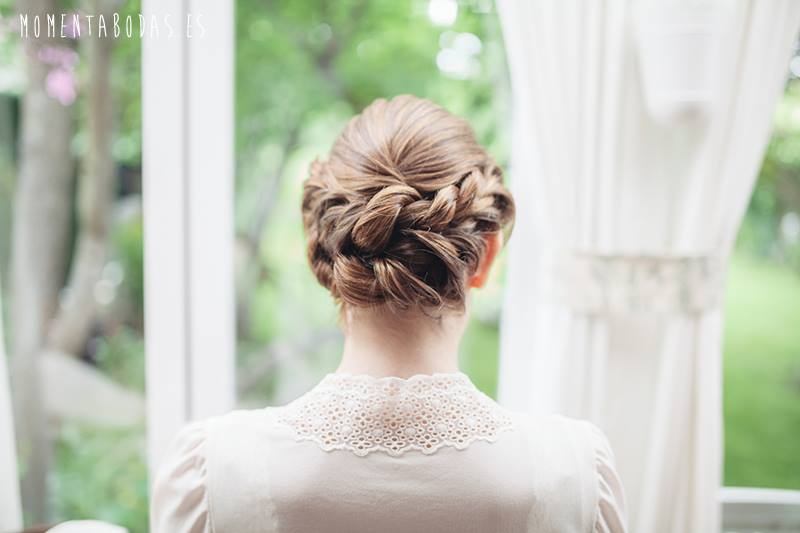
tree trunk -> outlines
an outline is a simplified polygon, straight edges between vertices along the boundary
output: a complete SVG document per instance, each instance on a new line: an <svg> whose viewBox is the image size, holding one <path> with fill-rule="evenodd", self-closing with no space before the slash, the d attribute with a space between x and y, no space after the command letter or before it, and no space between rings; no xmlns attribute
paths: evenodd
<svg viewBox="0 0 800 533"><path fill-rule="evenodd" d="M97 303L94 291L95 286L102 276L102 271L107 259L110 227L110 213L113 202L114 166L111 150L111 141L114 129L110 83L110 73L113 38L92 37L84 40L89 64L89 80L87 106L89 146L79 179L79 219L76 251L72 263L65 299L48 333L48 350L77 355L83 351L97 314ZM109 2L95 0L90 3L92 13L109 13L102 7Z"/></svg>
<svg viewBox="0 0 800 533"><path fill-rule="evenodd" d="M0 531L14 531L22 528L21 506L18 483L17 456L14 438L12 412L6 361L5 344L2 313L0 313L0 464L3 464L3 475L0 479ZM0 309L2 309L2 289L0 285Z"/></svg>
<svg viewBox="0 0 800 533"><path fill-rule="evenodd" d="M50 456L39 379L37 356L41 349L48 323L54 315L58 304L58 296L64 279L71 213L73 164L70 152L70 144L73 131L72 112L47 94L45 88L49 66L37 58L40 48L53 44L45 38L35 39L31 36L25 42L28 84L22 100L20 154L13 213L10 301L11 307L12 364L18 446L22 461L23 480L22 485L23 504L28 518L33 521L46 521L46 478ZM30 15L59 12L55 0L19 0L18 10Z"/></svg>

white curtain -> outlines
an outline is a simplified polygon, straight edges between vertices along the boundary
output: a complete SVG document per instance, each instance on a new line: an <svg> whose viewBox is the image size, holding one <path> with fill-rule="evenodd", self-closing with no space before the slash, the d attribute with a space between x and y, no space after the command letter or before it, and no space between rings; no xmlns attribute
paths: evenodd
<svg viewBox="0 0 800 533"><path fill-rule="evenodd" d="M800 21L800 2L793 0L643 1L619 0L498 0L514 92L514 126L511 182L518 204L517 225L509 246L508 284L501 339L500 401L522 410L558 412L595 421L609 435L628 494L632 532L706 533L719 530L717 491L721 481L722 445L721 408L721 304L728 258L768 141L773 106L784 88L790 54Z"/></svg>

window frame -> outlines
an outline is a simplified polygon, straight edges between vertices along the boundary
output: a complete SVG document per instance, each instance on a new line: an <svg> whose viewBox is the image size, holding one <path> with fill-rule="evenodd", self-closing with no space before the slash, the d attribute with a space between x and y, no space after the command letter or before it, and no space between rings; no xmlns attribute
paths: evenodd
<svg viewBox="0 0 800 533"><path fill-rule="evenodd" d="M235 300L233 262L234 234L233 218L234 150L234 3L215 0L142 0L142 13L148 22L153 16L162 23L167 15L175 32L170 37L162 26L161 36L145 35L142 40L142 101L145 309L145 356L147 391L148 462L151 473L178 429L188 421L226 412L235 406Z"/></svg>

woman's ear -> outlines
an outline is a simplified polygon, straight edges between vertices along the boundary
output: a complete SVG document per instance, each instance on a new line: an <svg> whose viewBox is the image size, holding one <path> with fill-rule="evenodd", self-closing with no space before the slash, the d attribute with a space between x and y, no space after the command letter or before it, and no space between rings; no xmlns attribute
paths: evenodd
<svg viewBox="0 0 800 533"><path fill-rule="evenodd" d="M482 288L488 279L490 270L496 256L502 247L503 241L503 236L500 230L485 237L486 241L486 248L483 256L474 274L468 279L468 288Z"/></svg>

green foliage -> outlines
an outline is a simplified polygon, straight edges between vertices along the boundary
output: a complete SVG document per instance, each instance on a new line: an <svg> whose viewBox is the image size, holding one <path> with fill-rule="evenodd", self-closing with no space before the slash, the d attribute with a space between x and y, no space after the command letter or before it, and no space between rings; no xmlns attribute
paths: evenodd
<svg viewBox="0 0 800 533"><path fill-rule="evenodd" d="M127 527L131 533L147 533L148 505L145 429L143 425L130 428L107 428L66 421L59 428L52 480L53 508L56 520L99 519ZM141 332L123 326L115 334L99 339L96 354L97 367L122 386L144 392L144 348Z"/></svg>
<svg viewBox="0 0 800 533"><path fill-rule="evenodd" d="M141 332L122 325L113 335L101 338L97 341L96 358L97 367L119 384L127 388L145 393L145 385L144 343Z"/></svg>
<svg viewBox="0 0 800 533"><path fill-rule="evenodd" d="M407 0L391 2L309 0L305 2L242 0L237 3L237 42L236 71L238 184L237 220L240 226L251 220L253 192L260 191L272 173L281 170L279 162L301 152L305 153L300 175L310 158L327 150L336 133L353 113L358 112L375 98L411 93L431 98L472 120L481 139L489 144L501 161L508 153L507 132L498 129L508 111L508 101L494 86L506 87L502 48L495 14L480 13L463 5L456 26L445 31L432 25L425 15L425 2ZM446 76L438 70L436 60L442 38L450 32L471 32L484 42L491 36L493 40L478 56L482 72L465 81Z"/></svg>
<svg viewBox="0 0 800 533"><path fill-rule="evenodd" d="M473 316L470 321L461 344L460 351L461 355L460 366L463 372L470 376L476 387L491 397L496 398L497 392L497 379L499 356L499 323L495 320L485 321Z"/></svg>
<svg viewBox="0 0 800 533"><path fill-rule="evenodd" d="M144 427L123 429L99 428L68 422L62 425L59 438L56 444L55 470L53 477L53 509L58 520L75 519L92 519L101 520L127 527L131 533L146 533L148 516L147 473L145 453Z"/></svg>
<svg viewBox="0 0 800 533"><path fill-rule="evenodd" d="M115 40L114 56L111 75L113 92L117 103L117 125L112 146L112 152L115 159L119 164L138 166L141 161L141 43L138 38L126 39ZM141 0L128 0L123 2L118 11L122 20L129 15L136 18L141 11Z"/></svg>
<svg viewBox="0 0 800 533"><path fill-rule="evenodd" d="M787 83L786 91L775 110L772 135L768 145L759 177L748 211L738 238L738 246L758 255L791 265L795 270L800 271L800 239L796 236L786 236L781 230L781 222L787 214L800 215L800 79L794 79Z"/></svg>
<svg viewBox="0 0 800 533"><path fill-rule="evenodd" d="M131 306L127 316L130 323L138 326L140 331L143 320L144 280L143 229L142 216L138 215L130 219L121 221L114 226L111 238L113 255L122 268L123 280L121 291L126 301Z"/></svg>
<svg viewBox="0 0 800 533"><path fill-rule="evenodd" d="M800 489L800 468L798 464L797 443L800 439L800 328L800 279L790 268L739 254L734 257L730 272L725 311L724 368L725 485Z"/></svg>

